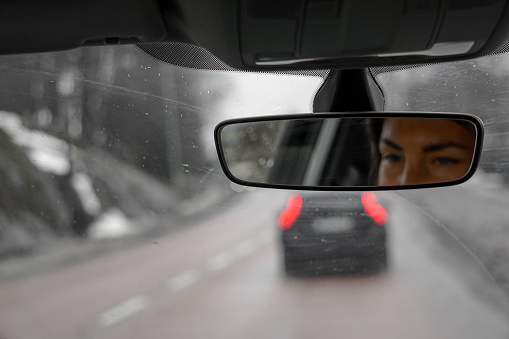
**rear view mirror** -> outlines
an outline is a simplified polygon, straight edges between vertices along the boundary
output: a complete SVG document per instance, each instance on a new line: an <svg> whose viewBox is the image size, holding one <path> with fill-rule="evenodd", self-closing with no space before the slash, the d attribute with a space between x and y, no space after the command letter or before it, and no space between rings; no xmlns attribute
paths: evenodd
<svg viewBox="0 0 509 339"><path fill-rule="evenodd" d="M476 170L482 146L483 134L482 122L473 115L437 113L399 113L372 112L368 113L336 114L311 114L231 120L218 125L215 132L216 144L221 163L226 175L239 185L276 188L328 190L361 190L404 189L454 185L468 180Z"/></svg>

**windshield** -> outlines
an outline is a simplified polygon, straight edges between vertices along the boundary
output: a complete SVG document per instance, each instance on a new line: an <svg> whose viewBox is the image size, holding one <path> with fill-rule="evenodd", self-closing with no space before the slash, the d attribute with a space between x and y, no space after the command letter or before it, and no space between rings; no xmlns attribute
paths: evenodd
<svg viewBox="0 0 509 339"><path fill-rule="evenodd" d="M306 337L449 338L508 337L509 254L507 145L509 84L507 80L509 60L504 56L376 74L376 79L385 94L386 110L464 112L478 115L485 123L486 133L480 169L470 181L457 187L375 194L304 192L247 188L233 184L223 175L215 151L213 130L218 121L238 117L311 112L314 96L324 81L322 77L196 70L174 67L151 58L134 46L80 49L66 52L0 57L0 203L0 338L283 338ZM244 131L237 137L243 144L261 138L269 149L276 142L268 131ZM286 175L294 175L296 168L287 164Z"/></svg>

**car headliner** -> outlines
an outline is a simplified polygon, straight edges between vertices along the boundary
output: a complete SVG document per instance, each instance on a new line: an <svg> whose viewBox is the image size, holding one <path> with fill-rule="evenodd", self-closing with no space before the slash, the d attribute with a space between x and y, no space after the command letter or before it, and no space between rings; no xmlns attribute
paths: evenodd
<svg viewBox="0 0 509 339"><path fill-rule="evenodd" d="M242 49L246 43L246 36L241 36L243 19L239 9L248 6L262 12L272 5L272 10L278 6L305 6L303 1L273 1L231 0L214 1L204 0L121 0L67 1L53 0L41 2L29 0L4 2L0 14L0 54L13 54L63 50L86 46L129 44L140 44L141 48L161 59L178 65L180 60L196 60L197 67L208 69L218 66L204 64L200 57L194 59L189 52L189 44L205 48L234 68L257 70L247 63ZM469 4L468 9L469 17L479 18L477 24L490 22L485 15L487 7L497 5L499 20L494 30L486 35L486 44L478 51L472 54L439 57L407 56L383 58L376 56L356 55L307 64L268 66L265 70L331 69L340 68L364 68L370 66L387 66L463 59L477 57L495 52L503 48L509 35L509 11L505 0L495 0L480 4ZM365 2L368 9L350 20L364 19L378 15L370 4ZM450 4L435 15L444 16L455 9L454 15L464 9L465 5L458 10L457 5ZM248 38L267 40L265 31L250 30ZM471 22L450 29L459 35ZM386 1L385 5L394 6L397 2ZM156 45L144 45L152 42ZM329 32L323 30L324 36Z"/></svg>

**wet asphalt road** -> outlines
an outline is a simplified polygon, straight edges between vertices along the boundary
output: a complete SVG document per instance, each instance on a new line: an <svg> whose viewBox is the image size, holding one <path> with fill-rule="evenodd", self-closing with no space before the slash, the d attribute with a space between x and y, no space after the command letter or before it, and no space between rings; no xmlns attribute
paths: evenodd
<svg viewBox="0 0 509 339"><path fill-rule="evenodd" d="M507 305L505 297L471 260L462 260L429 226L430 220L404 199L391 195L393 206L389 228L390 268L387 273L371 275L288 278L281 273L280 257L274 220L288 192L257 190L232 206L185 230L70 266L0 284L0 338L314 338L318 337L363 338L509 338L509 318L503 307Z"/></svg>

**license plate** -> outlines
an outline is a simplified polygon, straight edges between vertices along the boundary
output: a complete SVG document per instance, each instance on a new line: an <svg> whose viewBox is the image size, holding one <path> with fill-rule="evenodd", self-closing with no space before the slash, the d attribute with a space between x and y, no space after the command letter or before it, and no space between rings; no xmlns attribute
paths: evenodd
<svg viewBox="0 0 509 339"><path fill-rule="evenodd" d="M338 233L351 231L355 226L353 218L349 217L333 217L331 218L319 218L315 220L312 226L314 230L318 233Z"/></svg>

